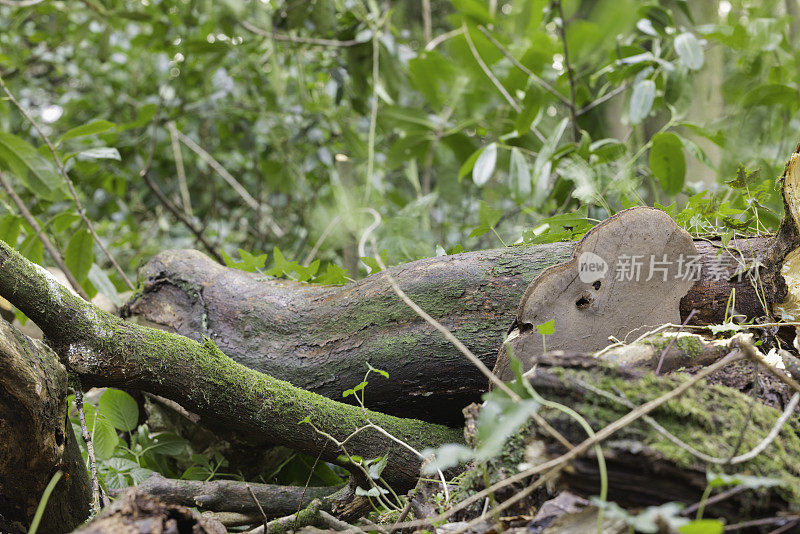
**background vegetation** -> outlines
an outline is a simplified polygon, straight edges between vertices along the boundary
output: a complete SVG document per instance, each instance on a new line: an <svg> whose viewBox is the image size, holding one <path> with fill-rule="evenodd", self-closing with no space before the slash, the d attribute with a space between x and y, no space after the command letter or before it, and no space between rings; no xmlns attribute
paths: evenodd
<svg viewBox="0 0 800 534"><path fill-rule="evenodd" d="M334 1L84 0L80 2L0 0L0 170L9 182L0 192L0 236L38 264L55 265L19 206L28 209L90 297L100 290L116 303L140 264L165 248L201 248L238 267L308 281L335 283L364 276L371 267L359 261L358 238L372 219L367 207L383 216L376 235L391 264L456 251L577 237L595 221L632 204L663 205L687 228L697 233L763 231L775 226L781 210L774 182L796 140L800 65L798 1L488 0ZM202 479L224 469L222 458L193 457L179 466L164 463L186 446L173 437L158 446L140 426L129 398L106 392L109 409L129 414L97 425L110 437L104 458L117 453L127 461L104 465L108 475L129 483L143 465L178 475L189 470ZM128 443L115 442L116 431L131 432Z"/></svg>

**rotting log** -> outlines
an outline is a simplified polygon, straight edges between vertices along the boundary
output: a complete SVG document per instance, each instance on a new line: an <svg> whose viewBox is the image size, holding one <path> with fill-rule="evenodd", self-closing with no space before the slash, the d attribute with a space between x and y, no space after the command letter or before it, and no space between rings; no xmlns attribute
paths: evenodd
<svg viewBox="0 0 800 534"><path fill-rule="evenodd" d="M0 319L0 428L0 532L11 534L27 531L45 488L59 469L63 474L50 497L38 531L59 533L77 527L88 517L91 498L90 482L67 413L67 374L57 355L41 341L29 339L4 320Z"/></svg>
<svg viewBox="0 0 800 534"><path fill-rule="evenodd" d="M375 428L362 428L372 423L417 450L463 440L460 431L412 419L403 419L345 404L296 388L288 383L247 368L228 357L209 339L197 342L182 336L126 322L73 295L44 270L31 263L0 240L0 293L41 328L48 343L86 386L98 385L139 389L173 400L200 417L200 422L212 429L236 430L241 440L257 445L281 445L354 470L353 466L338 459L343 450L321 433L326 433L340 442L347 438L347 452L367 459L389 456L383 478L400 492L415 486L419 472L420 458ZM310 423L297 424L309 418ZM363 430L351 436L355 429Z"/></svg>
<svg viewBox="0 0 800 534"><path fill-rule="evenodd" d="M251 513L260 514L262 510L269 518L286 516L306 507L315 499L326 499L341 489L340 487L317 487L285 486L251 483L229 480L201 481L169 479L155 473L136 486L138 490L164 502L197 508L201 511Z"/></svg>
<svg viewBox="0 0 800 534"><path fill-rule="evenodd" d="M751 397L731 388L700 381L678 396L649 413L651 419L684 444L679 445L641 418L609 435L601 444L608 474L608 499L626 507L640 508L672 502L699 503L708 484L707 472L743 473L778 480L780 485L743 491L708 509L708 515L722 516L731 521L744 517L756 517L784 510L797 510L800 494L800 468L796 460L800 452L800 429L796 412L780 429L779 436L770 442L760 454L734 465L722 465L732 457L750 452L768 435L781 415L780 410L753 401ZM691 379L686 373L657 377L648 369L625 367L598 358L592 354L567 354L559 352L539 356L533 369L525 375L537 393L577 412L598 433L639 407L670 392ZM544 428L530 422L509 439L503 454L479 463L462 477L455 502L511 475L517 474L522 463L532 466L543 464L567 452ZM600 478L597 459L592 449L564 465L553 486L587 498L600 494ZM584 428L563 411L548 407L538 413L569 442L576 445L589 438ZM520 482L493 494L499 502L523 488L526 483ZM728 343L727 351L736 350L735 339L713 343L719 348ZM470 419L479 416L479 408L474 404L468 411ZM690 447L719 461L711 461L693 454ZM470 420L467 428L475 428L475 421ZM474 445L474 431L467 441Z"/></svg>
<svg viewBox="0 0 800 534"><path fill-rule="evenodd" d="M486 389L486 378L443 337L398 298L380 273L341 287L319 286L283 281L220 266L199 251L162 251L140 270L139 289L123 312L136 321L200 340L206 335L237 362L330 398L341 398L342 391L362 382L367 362L390 373L390 380L371 380L366 398L368 406L379 411L450 424L462 424L461 408L478 399ZM408 296L448 328L491 369L528 284L547 267L569 260L575 243L556 243L536 246L519 246L424 259L388 269ZM721 265L723 269L701 269L711 275L698 281L681 301L681 319L697 308L693 323L722 323L731 291L736 290L736 313L752 318L765 315L761 300L747 276L729 278L743 264L770 251L774 240L761 237L734 241L718 256L719 241L695 241L702 265ZM782 301L787 291L778 270L762 271L759 290L768 306Z"/></svg>
<svg viewBox="0 0 800 534"><path fill-rule="evenodd" d="M133 488L128 488L114 503L86 525L75 531L75 534L118 534L122 533L153 534L187 532L195 534L226 534L227 530L220 522L213 518L204 517L183 506L165 503Z"/></svg>

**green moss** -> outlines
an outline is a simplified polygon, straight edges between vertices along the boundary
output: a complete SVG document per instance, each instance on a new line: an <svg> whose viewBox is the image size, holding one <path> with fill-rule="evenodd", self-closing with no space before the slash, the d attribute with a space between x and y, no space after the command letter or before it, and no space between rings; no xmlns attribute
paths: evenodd
<svg viewBox="0 0 800 534"><path fill-rule="evenodd" d="M725 458L751 450L767 435L780 415L779 410L757 403L752 406L752 419L747 423L752 399L733 389L701 381L677 398L666 403L648 414L672 434L688 445L711 456ZM603 446L606 450L613 441L623 448L625 443L641 443L678 468L712 472L741 473L781 480L783 485L775 490L780 497L797 508L800 501L800 465L796 460L800 455L800 435L797 416L781 429L781 435L769 445L766 450L752 460L732 466L707 464L657 432L643 420L638 420L615 433ZM553 368L548 370L564 384L575 384L578 380L609 392L619 391L635 405L640 406L669 392L691 378L687 376L656 377L652 373L633 380L619 377L615 369L599 367L587 370ZM551 440L543 431L538 432L532 423L513 437L506 445L502 455L482 463L464 477L460 491L462 497L485 487L485 474L490 484L515 472L533 432L538 439ZM631 409L613 401L572 386L566 396L561 390L557 401L574 409L587 419L596 431L627 414ZM587 438L581 427L561 412L545 409L541 414L572 443L579 443ZM741 440L741 446L736 450L732 448ZM548 393L540 391L546 398Z"/></svg>

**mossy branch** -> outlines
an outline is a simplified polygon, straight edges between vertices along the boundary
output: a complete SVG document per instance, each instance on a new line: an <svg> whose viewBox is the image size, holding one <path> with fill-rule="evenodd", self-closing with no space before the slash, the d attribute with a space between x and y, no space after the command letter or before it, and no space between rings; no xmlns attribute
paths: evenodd
<svg viewBox="0 0 800 534"><path fill-rule="evenodd" d="M309 425L297 423L309 416L315 427L342 441L357 428L373 423L419 450L449 442L463 441L459 431L438 425L390 416L335 401L292 386L288 383L247 368L229 358L209 338L200 344L182 336L126 322L73 295L44 270L24 258L0 240L0 294L11 302L41 328L48 342L85 384L134 388L167 397L200 416L202 422L212 428L232 430L249 443L283 445L334 463L341 451ZM367 429L348 440L348 451L367 459L389 454L389 463L382 476L401 491L414 486L419 470L420 458L373 429ZM354 384L341 384L344 389Z"/></svg>

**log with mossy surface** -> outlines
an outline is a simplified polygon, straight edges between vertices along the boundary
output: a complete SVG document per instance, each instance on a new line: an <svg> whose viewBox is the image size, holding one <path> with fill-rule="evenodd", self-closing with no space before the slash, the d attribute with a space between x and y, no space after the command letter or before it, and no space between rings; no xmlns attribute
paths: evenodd
<svg viewBox="0 0 800 534"><path fill-rule="evenodd" d="M458 430L416 420L399 418L341 403L297 388L288 383L245 367L229 358L209 339L197 342L182 336L126 322L73 295L43 269L28 261L0 240L0 293L40 327L47 341L85 385L117 386L142 390L173 400L201 417L201 422L213 429L234 430L241 439L254 444L277 444L335 463L343 451L315 429L329 434L339 441L345 440L354 430L373 423L417 450L463 439ZM406 448L375 429L365 429L347 441L348 452L366 459L389 455L389 462L382 476L397 489L404 490L413 486L419 473L420 459ZM298 423L308 417L315 427Z"/></svg>
<svg viewBox="0 0 800 534"><path fill-rule="evenodd" d="M141 269L139 289L125 310L135 320L199 340L208 336L228 355L248 367L288 381L297 386L333 398L341 398L341 392L362 381L367 363L389 372L391 380L370 381L366 402L374 410L460 425L462 407L478 399L486 389L487 379L452 345L396 296L380 273L340 287L320 286L270 279L260 275L222 267L198 251L163 251ZM576 243L557 243L533 246L519 246L424 259L388 269L407 295L453 333L491 369L528 284L546 268L569 260ZM778 270L762 270L758 294L747 276L731 281L717 270L698 281L680 303L682 320L695 308L694 323L722 323L731 291L736 290L736 312L752 318L765 315L762 302L769 306L784 299L785 289ZM733 274L740 265L767 254L773 245L772 237L733 240L718 257L719 241L694 241L704 266L723 261L726 273Z"/></svg>

